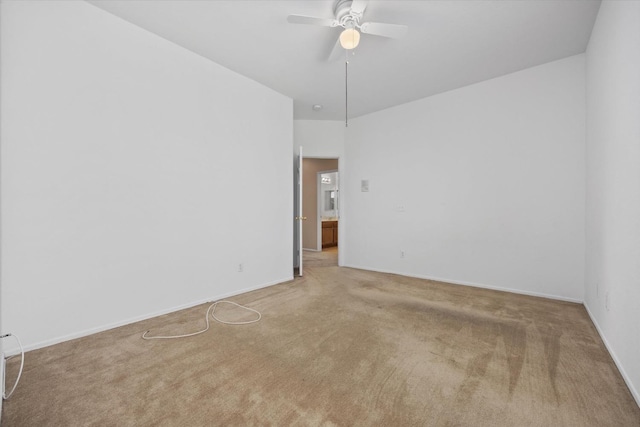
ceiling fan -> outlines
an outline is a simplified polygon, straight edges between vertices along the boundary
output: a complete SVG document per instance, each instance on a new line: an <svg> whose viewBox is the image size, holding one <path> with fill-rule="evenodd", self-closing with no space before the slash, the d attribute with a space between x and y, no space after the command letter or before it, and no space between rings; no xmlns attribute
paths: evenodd
<svg viewBox="0 0 640 427"><path fill-rule="evenodd" d="M340 27L344 28L337 41L328 59L333 60L337 58L341 52L341 48L349 50L358 46L360 39L360 33L380 36L390 38L399 38L405 35L409 27L405 25L371 22L360 22L364 12L368 4L368 0L337 0L334 9L334 18L322 18L297 15L289 15L287 19L288 23L315 25L329 27Z"/></svg>

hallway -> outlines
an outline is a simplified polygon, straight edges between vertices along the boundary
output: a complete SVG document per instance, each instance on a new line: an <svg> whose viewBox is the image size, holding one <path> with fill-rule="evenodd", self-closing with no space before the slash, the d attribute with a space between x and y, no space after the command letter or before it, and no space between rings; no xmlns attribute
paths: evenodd
<svg viewBox="0 0 640 427"><path fill-rule="evenodd" d="M303 251L303 265L305 268L310 267L329 267L338 265L338 247L324 248L321 252L309 251Z"/></svg>

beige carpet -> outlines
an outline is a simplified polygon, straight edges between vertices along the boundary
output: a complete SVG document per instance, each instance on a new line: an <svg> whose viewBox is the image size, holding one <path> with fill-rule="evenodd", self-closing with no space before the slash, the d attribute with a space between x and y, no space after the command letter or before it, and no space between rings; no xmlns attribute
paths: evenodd
<svg viewBox="0 0 640 427"><path fill-rule="evenodd" d="M179 333L201 327L205 305L28 353L23 378L14 396L3 404L3 426L117 426L286 425L399 426L640 426L640 411L581 305L344 268L335 267L335 250L324 254L310 254L304 278L232 298L262 312L261 322L241 327L213 323L210 332L193 338L175 341L143 341L139 334L148 329L162 334ZM237 309L225 308L219 315L240 320ZM19 361L13 358L8 365L11 382Z"/></svg>

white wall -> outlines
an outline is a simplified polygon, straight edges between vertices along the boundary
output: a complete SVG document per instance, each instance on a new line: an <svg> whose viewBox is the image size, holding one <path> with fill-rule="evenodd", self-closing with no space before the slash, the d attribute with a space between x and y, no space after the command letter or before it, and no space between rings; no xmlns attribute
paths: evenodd
<svg viewBox="0 0 640 427"><path fill-rule="evenodd" d="M640 300L640 1L603 1L591 37L586 56L587 72L587 196L586 228L587 234L585 304L636 400L640 405L640 312L638 308Z"/></svg>
<svg viewBox="0 0 640 427"><path fill-rule="evenodd" d="M584 262L584 211L585 195L584 172L585 85L584 78L584 55L578 55L351 120L346 135L346 174L340 174L348 202L342 212L348 219L345 265L377 270L577 301L583 300ZM360 192L361 179L369 179L370 192Z"/></svg>
<svg viewBox="0 0 640 427"><path fill-rule="evenodd" d="M296 150L298 146L303 146L305 157L328 158L339 158L344 155L345 135L345 124L341 121L313 120L294 120L294 138Z"/></svg>
<svg viewBox="0 0 640 427"><path fill-rule="evenodd" d="M293 142L292 100L86 3L85 2L2 2L2 117L2 190L2 326L18 334L29 349L178 308L292 278L292 181L291 154ZM254 183L269 182L269 193ZM238 263L244 263L244 273L238 273Z"/></svg>
<svg viewBox="0 0 640 427"><path fill-rule="evenodd" d="M4 339L0 339L0 424L1 426L3 400L1 396L3 395L5 390L4 387ZM0 243L0 310L2 309L2 295L1 288L2 266L2 246ZM2 221L2 208L3 202L1 196L1 188L0 191L0 224ZM0 312L0 334L6 334L2 324L2 316ZM0 101L0 133L2 126L2 106ZM0 6L0 24L1 26L3 10ZM1 164L2 153L1 144L1 139L0 141L0 166ZM0 66L2 63L2 51L0 47ZM0 84L0 100L2 97L2 85ZM2 241L2 229L0 225L0 241ZM1 28L0 26L0 43L2 37ZM1 67L0 69L0 82L2 78Z"/></svg>

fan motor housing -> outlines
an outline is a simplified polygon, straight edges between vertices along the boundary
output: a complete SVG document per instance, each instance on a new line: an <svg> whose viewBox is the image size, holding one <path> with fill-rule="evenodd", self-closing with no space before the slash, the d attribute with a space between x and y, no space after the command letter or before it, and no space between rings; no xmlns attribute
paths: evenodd
<svg viewBox="0 0 640 427"><path fill-rule="evenodd" d="M337 0L334 9L334 14L336 19L340 24L342 26L346 28L348 27L352 27L358 24L359 15L351 11L352 0ZM352 23L352 25L347 25Z"/></svg>

